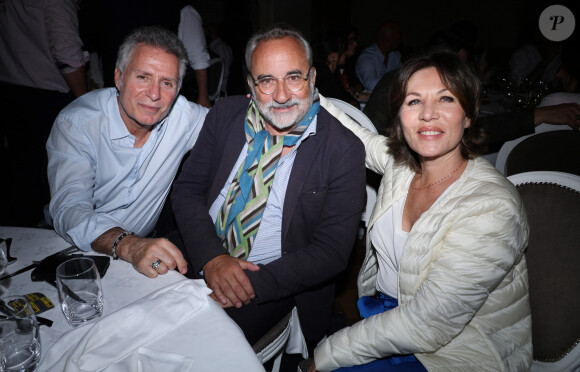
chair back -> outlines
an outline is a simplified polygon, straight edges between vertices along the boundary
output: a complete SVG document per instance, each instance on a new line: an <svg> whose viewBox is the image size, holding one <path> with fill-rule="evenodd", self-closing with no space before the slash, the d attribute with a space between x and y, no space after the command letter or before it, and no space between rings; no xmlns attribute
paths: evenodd
<svg viewBox="0 0 580 372"><path fill-rule="evenodd" d="M295 307L252 346L258 358L263 364L274 358L274 362L270 372L277 372L280 370L282 355L285 349L289 354L301 354L305 359L308 355L307 345L300 327L297 308Z"/></svg>
<svg viewBox="0 0 580 372"><path fill-rule="evenodd" d="M534 365L543 364L546 370L577 370L580 366L580 318L579 314L580 304L580 215L580 176L558 172L539 171L516 174L507 178L517 187L527 212L530 229L529 242L526 253L532 321L532 334Z"/></svg>
<svg viewBox="0 0 580 372"><path fill-rule="evenodd" d="M534 171L556 171L580 175L580 132L565 130L558 130L539 133L522 137L516 140L507 142L501 148L496 161L496 168L505 175L508 176L520 173Z"/></svg>
<svg viewBox="0 0 580 372"><path fill-rule="evenodd" d="M223 82L224 72L224 63L222 59L217 57L210 60L208 70L208 86L209 98L212 103L219 100Z"/></svg>
<svg viewBox="0 0 580 372"><path fill-rule="evenodd" d="M292 315L292 310L284 317L252 346L254 351L262 363L269 361L272 357L276 356L278 352L280 352L287 342L290 334L290 319Z"/></svg>
<svg viewBox="0 0 580 372"><path fill-rule="evenodd" d="M365 227L368 226L369 219L377 199L377 192L380 181L380 176L373 172L367 169L367 184L366 188L367 194L367 201L365 211L363 214L362 219L365 223ZM335 98L327 98L327 100L331 102L362 126L370 130L374 133L378 133L371 120L360 110L348 103Z"/></svg>

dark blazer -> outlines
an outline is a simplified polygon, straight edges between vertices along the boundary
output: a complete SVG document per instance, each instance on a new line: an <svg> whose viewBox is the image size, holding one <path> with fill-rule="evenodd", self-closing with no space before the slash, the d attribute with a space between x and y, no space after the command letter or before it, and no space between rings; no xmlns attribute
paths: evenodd
<svg viewBox="0 0 580 372"><path fill-rule="evenodd" d="M305 139L299 146L290 177L283 206L282 231L282 257L253 272L246 271L256 295L255 301L262 302L293 296L297 306L303 332L308 341L322 337L329 327L334 295L334 286L332 279L346 267L354 242L366 196L365 181L364 148L360 140L321 107L317 120L316 134ZM172 199L174 215L185 246L184 253L189 263L189 269L198 272L213 258L226 253L208 211L226 182L245 143L244 122L249 103L249 98L240 96L219 100L208 114L198 139L175 184Z"/></svg>

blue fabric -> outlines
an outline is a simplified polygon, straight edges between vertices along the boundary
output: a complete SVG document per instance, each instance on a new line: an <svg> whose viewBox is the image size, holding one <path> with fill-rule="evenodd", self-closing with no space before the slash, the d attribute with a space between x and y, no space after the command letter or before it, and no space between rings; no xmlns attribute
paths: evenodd
<svg viewBox="0 0 580 372"><path fill-rule="evenodd" d="M382 293L380 293L378 298L375 297L365 296L360 297L357 303L357 307L362 318L367 318L374 315L390 310L398 306L398 300L387 295Z"/></svg>
<svg viewBox="0 0 580 372"><path fill-rule="evenodd" d="M383 372L387 371L408 372L423 372L428 370L422 365L413 354L401 356L392 356L387 358L381 359L362 365L340 368L335 371L362 372ZM361 316L365 318L391 310L398 306L398 300L387 295L380 293L378 297L374 297L364 296L360 298L357 303Z"/></svg>
<svg viewBox="0 0 580 372"><path fill-rule="evenodd" d="M366 91L372 92L379 81L384 75L390 71L397 69L401 66L401 55L399 51L393 51L389 53L388 66L384 65L385 57L375 42L374 44L362 51L359 56L356 63L355 70L356 76L363 85Z"/></svg>
<svg viewBox="0 0 580 372"><path fill-rule="evenodd" d="M392 357L373 361L367 364L354 366L350 367L345 367L337 369L336 372L425 372L427 371L423 365L417 360L413 362L409 361L410 362L399 363L395 361L396 357Z"/></svg>

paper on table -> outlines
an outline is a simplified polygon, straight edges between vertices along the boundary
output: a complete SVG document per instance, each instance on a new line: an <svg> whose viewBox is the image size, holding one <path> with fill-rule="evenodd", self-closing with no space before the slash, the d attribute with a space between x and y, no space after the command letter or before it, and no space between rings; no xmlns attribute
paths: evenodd
<svg viewBox="0 0 580 372"><path fill-rule="evenodd" d="M149 351L147 360L142 358L143 348L173 331L178 329L185 323L191 320L195 313L208 306L208 296L211 292L202 280L183 280L159 290L103 318L96 323L82 326L67 333L51 347L41 362L39 371L122 371L142 371L141 363L152 363L155 356L154 351ZM167 371L186 371L191 361L185 356L168 358L168 355L159 353Z"/></svg>

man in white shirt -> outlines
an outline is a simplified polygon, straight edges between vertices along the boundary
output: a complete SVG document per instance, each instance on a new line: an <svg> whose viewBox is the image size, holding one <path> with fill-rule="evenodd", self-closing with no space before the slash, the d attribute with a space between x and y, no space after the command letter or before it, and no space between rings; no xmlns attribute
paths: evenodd
<svg viewBox="0 0 580 372"><path fill-rule="evenodd" d="M187 5L180 10L180 20L178 28L178 37L183 42L188 54L190 63L195 75L195 88L197 88L197 95L196 102L201 105L207 107L211 107L211 103L209 99L208 80L208 75L207 70L209 66L210 56L206 46L206 42L202 24L202 20L200 15L191 5Z"/></svg>
<svg viewBox="0 0 580 372"><path fill-rule="evenodd" d="M114 259L119 257L131 263L136 270L152 278L177 267L181 273L187 272L187 264L179 250L167 240L150 238L183 156L193 146L208 110L178 95L187 62L187 52L177 37L169 31L156 27L146 27L137 30L128 36L120 47L115 72L115 88L107 88L89 93L69 105L59 114L47 143L49 162L48 172L51 194L50 211L55 229L64 239L84 250L93 250L112 255Z"/></svg>

